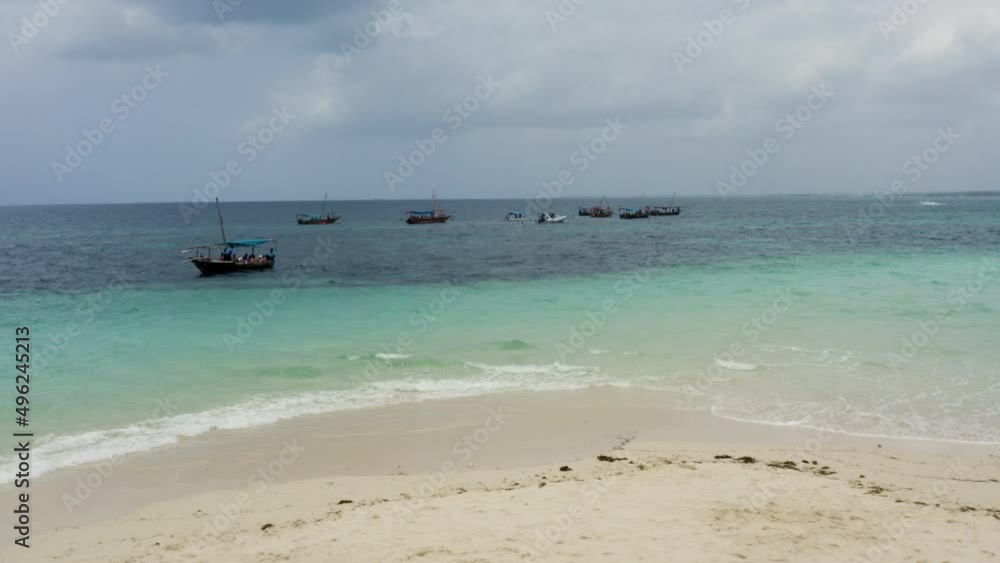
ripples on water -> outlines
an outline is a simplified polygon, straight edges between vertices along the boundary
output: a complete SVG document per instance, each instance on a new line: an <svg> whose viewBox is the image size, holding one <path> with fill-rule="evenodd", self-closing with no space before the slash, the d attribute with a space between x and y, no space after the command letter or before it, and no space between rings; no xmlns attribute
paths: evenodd
<svg viewBox="0 0 1000 563"><path fill-rule="evenodd" d="M804 255L879 252L945 253L954 249L993 248L1000 240L996 218L1000 207L1000 197L934 197L941 206L927 206L925 197L901 197L851 241L845 235L873 199L860 197L799 197L681 198L682 216L629 221L576 217L576 208L595 204L594 200L557 200L552 208L570 216L566 225L513 224L502 221L507 211L526 208L526 201L468 200L439 202L457 217L445 225L407 226L401 220L403 210L426 207L427 202L335 202L328 205L343 216L334 226L296 226L295 213L315 211L317 203L223 203L229 239L260 236L279 239L277 270L248 277L198 280L194 268L182 262L181 248L220 240L215 210L210 205L185 225L177 204L0 207L0 260L18 267L0 269L1 290L94 290L104 287L116 270L136 284L187 288L281 284L281 275L310 256L317 245L316 238L329 236L337 245L336 252L310 279L316 284L371 285L532 279L625 271L639 268L647 257L657 257L672 265L775 268ZM651 199L611 201L614 207L664 203Z"/></svg>

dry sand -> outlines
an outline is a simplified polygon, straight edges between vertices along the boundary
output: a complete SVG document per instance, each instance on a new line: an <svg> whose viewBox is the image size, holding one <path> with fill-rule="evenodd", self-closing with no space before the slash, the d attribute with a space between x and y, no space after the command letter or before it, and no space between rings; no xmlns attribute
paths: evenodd
<svg viewBox="0 0 1000 563"><path fill-rule="evenodd" d="M32 549L4 548L9 561L217 562L312 561L918 561L981 562L1000 558L1000 447L850 437L821 431L730 422L707 415L666 410L656 393L597 388L589 391L513 394L429 402L303 418L246 431L215 432L163 450L118 461L97 483L102 468L91 466L56 472L36 480Z"/></svg>

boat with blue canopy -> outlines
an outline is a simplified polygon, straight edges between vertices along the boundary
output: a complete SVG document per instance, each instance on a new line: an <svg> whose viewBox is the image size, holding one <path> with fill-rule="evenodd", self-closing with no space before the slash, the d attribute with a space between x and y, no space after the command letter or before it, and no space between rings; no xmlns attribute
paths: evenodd
<svg viewBox="0 0 1000 563"><path fill-rule="evenodd" d="M422 211L409 211L405 212L405 222L410 225L421 224L445 223L453 216L441 210L436 208L436 191L432 193L432 210Z"/></svg>
<svg viewBox="0 0 1000 563"><path fill-rule="evenodd" d="M234 240L226 240L221 208L216 199L223 242L192 247L183 249L182 253L195 253L185 260L195 265L204 277L238 272L268 270L272 269L275 263L277 239L257 238ZM266 254L257 254L257 247L270 247ZM244 251L249 248L249 252Z"/></svg>
<svg viewBox="0 0 1000 563"><path fill-rule="evenodd" d="M650 216L648 209L629 208L619 208L619 219L644 219Z"/></svg>

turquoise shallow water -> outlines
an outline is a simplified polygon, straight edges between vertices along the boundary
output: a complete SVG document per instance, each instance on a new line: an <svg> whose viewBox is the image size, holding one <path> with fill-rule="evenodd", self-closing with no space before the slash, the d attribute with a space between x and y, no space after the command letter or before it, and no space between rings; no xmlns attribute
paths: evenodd
<svg viewBox="0 0 1000 563"><path fill-rule="evenodd" d="M284 227L285 215L275 215L273 229L283 229L279 269L272 274L199 280L173 251L200 236L211 239L209 224L184 229L173 224L122 226L113 220L123 210L94 207L131 236L138 258L114 235L101 243L122 262L103 263L84 276L49 267L46 281L20 281L4 294L0 326L30 325L34 340L32 424L41 435L39 470L167 445L210 429L247 427L307 413L510 390L572 389L599 384L655 388L676 408L710 410L718 416L778 424L827 427L851 433L972 442L1000 442L1000 265L997 261L997 198L933 198L944 205L926 207L918 197L897 205L885 223L874 224L861 241L846 242L843 229L864 199L760 198L743 205L761 212L736 222L730 208L711 201L695 202L683 217L641 222L579 218L564 226L508 225L498 221L512 202L470 203L465 223L415 230L389 220L326 228L340 246L329 261L307 273L294 268L310 255L317 232ZM30 236L6 234L1 247L11 262ZM98 233L99 218L79 225L82 232ZM377 217L385 210L377 206L363 211ZM151 251L162 246L172 251L165 257ZM90 263L96 255L71 257Z"/></svg>

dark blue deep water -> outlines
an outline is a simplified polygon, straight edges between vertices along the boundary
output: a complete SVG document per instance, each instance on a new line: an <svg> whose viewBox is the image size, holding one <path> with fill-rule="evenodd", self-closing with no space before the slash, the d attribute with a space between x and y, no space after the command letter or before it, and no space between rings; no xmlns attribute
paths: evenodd
<svg viewBox="0 0 1000 563"><path fill-rule="evenodd" d="M631 221L577 217L577 207L598 204L593 200L557 199L549 209L570 216L564 225L506 224L503 219L508 210L522 211L530 204L523 200L444 200L438 206L456 215L445 225L409 226L400 221L404 210L428 208L428 201L352 201L327 204L343 218L332 226L297 226L294 214L319 212L319 202L222 203L229 239L256 237L279 239L276 271L228 279L199 280L195 268L184 262L180 249L221 239L214 205L207 206L187 225L177 204L148 204L0 207L0 259L7 267L0 269L0 291L60 290L79 291L103 287L113 271L125 272L133 284L180 287L210 284L278 284L282 272L302 263L317 247L317 237L329 237L337 245L335 255L309 277L320 284L369 285L528 279L629 271L651 255L676 265L705 265L824 254L899 252L942 253L994 248L1000 241L1000 196L906 195L883 206L872 197L832 196L736 197L725 201L718 197L682 198L683 215ZM669 201L624 199L608 201L613 208L665 204Z"/></svg>

